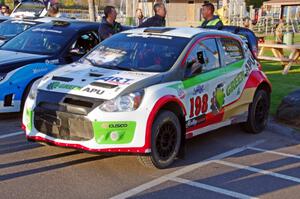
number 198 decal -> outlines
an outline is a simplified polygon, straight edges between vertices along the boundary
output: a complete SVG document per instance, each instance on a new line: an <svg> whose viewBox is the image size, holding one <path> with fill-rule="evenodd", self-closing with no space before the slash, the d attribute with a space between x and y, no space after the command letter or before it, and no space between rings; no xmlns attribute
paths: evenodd
<svg viewBox="0 0 300 199"><path fill-rule="evenodd" d="M201 113L203 114L207 112L208 108L208 95L206 94L204 94L201 99L201 96L194 97L190 99L190 103L191 107L190 112L190 118L196 117L200 115Z"/></svg>

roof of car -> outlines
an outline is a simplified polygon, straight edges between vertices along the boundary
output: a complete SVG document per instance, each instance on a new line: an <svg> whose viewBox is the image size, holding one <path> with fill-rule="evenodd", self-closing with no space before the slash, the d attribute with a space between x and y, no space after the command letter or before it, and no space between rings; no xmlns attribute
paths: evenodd
<svg viewBox="0 0 300 199"><path fill-rule="evenodd" d="M34 28L48 29L55 30L62 30L67 32L71 32L94 30L98 30L99 24L100 23L90 22L81 21L73 20L66 20L58 18L56 18L50 22L46 23L43 23L36 26Z"/></svg>
<svg viewBox="0 0 300 199"><path fill-rule="evenodd" d="M177 37L192 38L197 35L201 33L210 34L217 34L224 35L224 34L228 36L229 35L235 37L237 37L235 35L229 32L222 31L209 29L196 28L188 27L150 27L148 28L144 28L132 29L124 32L124 33L135 34L144 34L146 35L150 33L153 34L157 34L163 36L172 36Z"/></svg>

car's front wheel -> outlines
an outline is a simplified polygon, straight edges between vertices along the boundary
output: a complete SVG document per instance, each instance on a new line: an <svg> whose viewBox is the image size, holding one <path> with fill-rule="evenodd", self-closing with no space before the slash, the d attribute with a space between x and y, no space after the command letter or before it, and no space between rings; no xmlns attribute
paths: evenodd
<svg viewBox="0 0 300 199"><path fill-rule="evenodd" d="M266 128L268 120L270 104L270 100L269 93L262 89L263 90L258 90L255 95L252 103L249 107L248 118L247 122L242 125L247 132L255 134L260 133Z"/></svg>
<svg viewBox="0 0 300 199"><path fill-rule="evenodd" d="M177 156L180 148L181 140L181 126L178 118L172 111L162 110L158 115L154 121L152 128L151 145L151 154L144 156L142 155L138 156L139 161L146 167L154 168L155 167L161 169L167 168L169 166L173 163Z"/></svg>

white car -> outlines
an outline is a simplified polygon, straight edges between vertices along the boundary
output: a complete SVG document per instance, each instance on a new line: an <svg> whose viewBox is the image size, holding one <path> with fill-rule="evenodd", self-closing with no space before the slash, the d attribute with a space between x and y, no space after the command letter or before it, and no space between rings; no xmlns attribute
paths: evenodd
<svg viewBox="0 0 300 199"><path fill-rule="evenodd" d="M77 62L51 72L33 85L25 106L23 118L23 126L28 140L40 142L92 152L101 153L133 153L138 155L140 161L147 166L161 168L167 168L184 149L185 138L190 138L215 129L236 123L242 123L248 132L259 133L264 129L267 123L270 99L271 86L267 78L261 70L260 65L244 40L240 36L222 31L193 28L147 28L131 30L115 35L99 44L96 48Z"/></svg>

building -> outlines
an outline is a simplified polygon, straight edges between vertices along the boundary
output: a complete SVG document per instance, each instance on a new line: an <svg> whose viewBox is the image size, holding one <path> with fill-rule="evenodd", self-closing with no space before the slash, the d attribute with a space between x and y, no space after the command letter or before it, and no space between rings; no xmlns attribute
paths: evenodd
<svg viewBox="0 0 300 199"><path fill-rule="evenodd" d="M270 13L276 16L276 13L280 19L281 18L288 20L288 19L293 20L300 20L300 1L298 0L271 0L263 3L263 8L266 13Z"/></svg>

